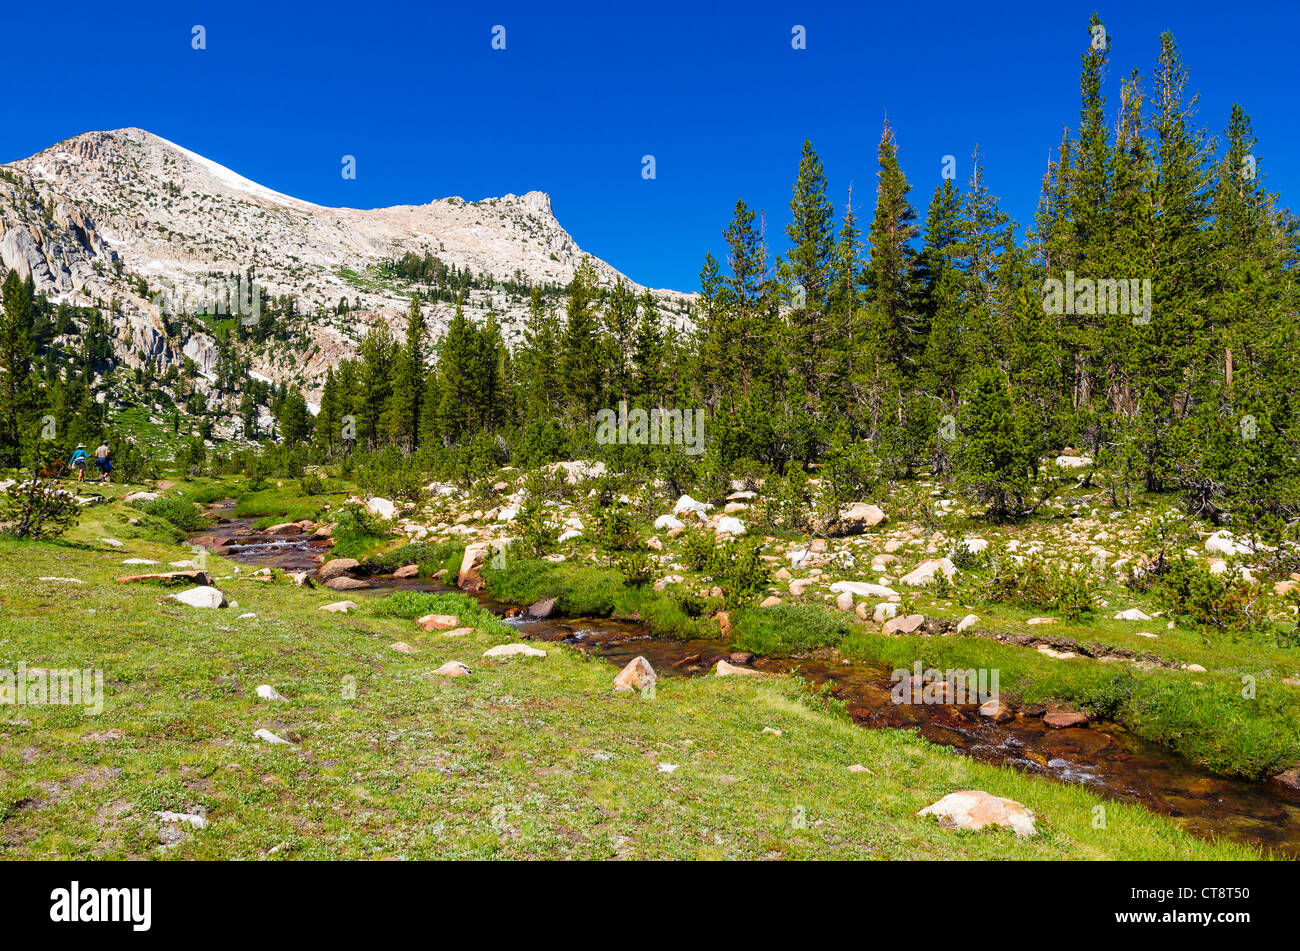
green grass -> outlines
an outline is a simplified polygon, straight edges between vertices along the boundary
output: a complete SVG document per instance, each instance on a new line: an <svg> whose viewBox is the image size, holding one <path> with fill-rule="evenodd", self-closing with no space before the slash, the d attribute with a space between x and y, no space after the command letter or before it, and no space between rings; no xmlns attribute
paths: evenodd
<svg viewBox="0 0 1300 951"><path fill-rule="evenodd" d="M137 406L118 410L111 415L109 422L112 432L119 437L124 435L132 439L157 459L164 460L172 459L191 437L189 421L182 417L181 431L175 435L172 431L170 421L172 410L163 410L157 415L164 420L161 424L150 421L151 409Z"/></svg>
<svg viewBox="0 0 1300 951"><path fill-rule="evenodd" d="M183 497L194 503L206 506L239 495L239 489L225 482L215 481L208 483L190 483L185 485L183 489Z"/></svg>
<svg viewBox="0 0 1300 951"><path fill-rule="evenodd" d="M1255 855L1249 848L1203 842L1139 807L1108 802L1106 829L1092 828L1097 797L1086 790L971 761L904 732L863 730L820 708L792 678L674 678L662 680L654 700L612 693L613 667L552 643L545 659L484 660L482 651L509 638L494 620L472 615L465 599L390 599L346 616L321 613L333 592L228 578L232 564L210 557L217 583L238 606L219 611L185 608L160 589L114 584L124 557L175 559L184 549L139 537L111 550L94 539L121 533L130 509L117 505L93 508L65 543L0 542L0 666L95 667L105 671L104 714L90 717L77 708L36 706L7 710L0 756L0 856L7 858L277 858L622 858L1243 859ZM1040 836L1019 841L1008 831L948 831L915 812L950 791L975 787L1018 800L1039 815ZM476 633L452 639L419 631L403 615L429 605L452 606L475 621ZM209 822L164 848L153 811L201 809ZM473 676L443 681L430 672L452 658L469 664ZM295 746L266 746L252 737L259 727L298 740ZM258 700L255 686L271 684L289 699L282 704ZM82 585L36 581L41 574L80 578ZM414 656L390 650L398 639L418 646Z"/></svg>

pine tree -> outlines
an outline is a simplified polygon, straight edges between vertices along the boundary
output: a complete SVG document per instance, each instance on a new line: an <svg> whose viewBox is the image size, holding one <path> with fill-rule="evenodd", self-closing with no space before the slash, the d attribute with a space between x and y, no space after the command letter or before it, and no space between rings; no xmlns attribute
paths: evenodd
<svg viewBox="0 0 1300 951"><path fill-rule="evenodd" d="M868 306L873 332L881 336L885 360L896 369L910 371L919 364L918 356L924 346L926 330L917 311L914 290L911 283L914 267L911 243L917 232L916 215L907 198L910 188L898 162L897 146L892 129L886 120L878 150L879 165L876 210L868 233L869 261L865 276Z"/></svg>
<svg viewBox="0 0 1300 951"><path fill-rule="evenodd" d="M389 418L389 438L405 451L413 451L418 441L421 404L424 384L424 339L427 332L418 297L413 295L410 302L404 344L396 354L391 407Z"/></svg>
<svg viewBox="0 0 1300 951"><path fill-rule="evenodd" d="M472 383L477 431L496 432L507 419L507 371L506 367L507 353L498 324L493 314L489 312L482 327L476 331L473 348Z"/></svg>
<svg viewBox="0 0 1300 951"><path fill-rule="evenodd" d="M721 355L724 375L733 390L730 401L734 407L754 388L769 392L777 378L781 362L778 301L768 268L768 254L756 212L749 209L743 200L738 200L730 223L723 234L728 247L729 274L724 278L721 311L723 316L725 349Z"/></svg>
<svg viewBox="0 0 1300 951"><path fill-rule="evenodd" d="M862 397L866 400L871 434L880 440L883 426L900 424L903 417L902 380L918 369L927 329L921 323L913 283L915 254L910 244L917 231L915 212L906 198L910 188L899 166L893 131L886 120L878 150L879 163L876 210L868 233L869 261L864 273L866 320L862 340L860 383Z"/></svg>
<svg viewBox="0 0 1300 951"><path fill-rule="evenodd" d="M827 333L832 342L823 361L824 385L823 410L830 419L847 420L851 431L857 433L854 412L856 401L855 381L859 379L860 344L865 331L865 317L862 307L862 267L859 259L863 248L854 210L850 188L833 251L833 278L827 301Z"/></svg>
<svg viewBox="0 0 1300 951"><path fill-rule="evenodd" d="M545 302L539 288L533 288L530 293L529 308L523 335L523 345L517 363L520 373L525 381L524 414L526 419L552 416L558 412L561 392L560 357L561 328L553 308Z"/></svg>
<svg viewBox="0 0 1300 951"><path fill-rule="evenodd" d="M785 231L791 244L785 269L789 282L795 289L790 312L792 367L811 404L819 403L827 384L825 369L830 363L828 349L846 343L833 337L827 310L835 273L833 207L826 196L826 182L822 164L810 142L805 139L790 209L792 218Z"/></svg>
<svg viewBox="0 0 1300 951"><path fill-rule="evenodd" d="M358 441L372 450L377 447L388 428L388 423L396 346L386 326L381 323L369 330L360 345L360 360L352 413L355 417Z"/></svg>
<svg viewBox="0 0 1300 951"><path fill-rule="evenodd" d="M606 357L606 385L609 391L611 403L629 399L632 395L632 370L629 358L628 345L632 338L636 325L636 297L626 281L620 274L605 303L603 320Z"/></svg>
<svg viewBox="0 0 1300 951"><path fill-rule="evenodd" d="M706 254L700 277L701 290L696 301L694 349L698 371L694 376L698 380L703 399L711 416L724 406L724 400L730 392L734 366L728 361L732 348L731 331L719 264L711 252Z"/></svg>
<svg viewBox="0 0 1300 951"><path fill-rule="evenodd" d="M1161 50L1154 79L1156 91L1150 125L1153 134L1156 164L1152 191L1154 219L1151 247L1153 313L1138 338L1137 362L1144 374L1138 380L1144 400L1142 439L1145 464L1144 482L1150 492L1162 489L1171 476L1178 458L1187 452L1186 440L1193 438L1187 422L1203 398L1208 375L1195 372L1213 359L1204 320L1210 275L1207 231L1209 174L1205 133L1190 126L1197 97L1185 98L1187 74L1171 34L1161 35Z"/></svg>
<svg viewBox="0 0 1300 951"><path fill-rule="evenodd" d="M440 397L440 407L438 415L438 428L449 441L456 442L474 434L478 421L477 359L479 346L478 333L464 315L462 306L458 300L454 316L442 342L438 370Z"/></svg>
<svg viewBox="0 0 1300 951"><path fill-rule="evenodd" d="M590 257L584 257L577 268L568 289L569 298L566 313L566 323L562 337L560 359L561 372L570 410L580 419L590 418L600 407L604 386L603 345L596 306L598 293L596 272Z"/></svg>
<svg viewBox="0 0 1300 951"><path fill-rule="evenodd" d="M964 277L962 298L965 316L962 340L962 357L967 367L1005 365L1011 319L1004 287L1000 282L1000 256L1013 242L1013 226L1007 216L1001 212L997 198L989 192L984 183L984 175L977 148L971 158L971 178L964 197L961 236L953 250Z"/></svg>
<svg viewBox="0 0 1300 951"><path fill-rule="evenodd" d="M640 313L631 342L632 399L642 407L662 405L666 389L668 348L653 295L647 288L640 301Z"/></svg>
<svg viewBox="0 0 1300 951"><path fill-rule="evenodd" d="M291 387L282 401L276 416L276 423L282 443L291 447L299 445L309 437L311 430L311 418L306 406L305 400L297 387Z"/></svg>
<svg viewBox="0 0 1300 951"><path fill-rule="evenodd" d="M1032 486L1030 476L1031 456L1017 422L1010 391L1001 372L993 368L985 367L977 370L970 384L966 403L959 418L960 443L957 455L957 483L960 489L988 507L986 517L1001 522L1024 514Z"/></svg>
<svg viewBox="0 0 1300 951"><path fill-rule="evenodd" d="M257 403L251 392L246 392L242 394L239 406L239 416L241 421L242 435L248 439L255 439L259 436L258 429L258 420L259 416Z"/></svg>
<svg viewBox="0 0 1300 951"><path fill-rule="evenodd" d="M928 329L923 364L930 379L928 386L946 408L955 410L958 393L968 369L965 354L966 317L963 297L964 275L958 266L955 251L962 234L961 199L953 180L949 178L936 188L927 211L923 249L917 257L915 282L919 293L919 305Z"/></svg>
<svg viewBox="0 0 1300 951"><path fill-rule="evenodd" d="M441 381L436 367L426 374L421 407L419 441L420 447L426 447L442 445L444 432L441 426L440 414L441 410Z"/></svg>
<svg viewBox="0 0 1300 951"><path fill-rule="evenodd" d="M34 402L34 382L31 375L34 352L32 339L34 315L34 304L30 283L19 278L16 270L10 270L0 290L0 424L0 465L15 466L19 464L23 431Z"/></svg>
<svg viewBox="0 0 1300 951"><path fill-rule="evenodd" d="M339 438L341 412L337 382L332 367L327 367L325 378L322 387L319 411L315 420L313 442L328 454L332 452Z"/></svg>

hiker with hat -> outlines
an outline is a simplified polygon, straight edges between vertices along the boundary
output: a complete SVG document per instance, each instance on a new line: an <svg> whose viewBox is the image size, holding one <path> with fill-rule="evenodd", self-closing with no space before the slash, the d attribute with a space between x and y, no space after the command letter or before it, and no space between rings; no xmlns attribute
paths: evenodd
<svg viewBox="0 0 1300 951"><path fill-rule="evenodd" d="M100 481L106 484L109 480L109 475L112 468L111 453L105 438L95 452L95 463L101 473Z"/></svg>
<svg viewBox="0 0 1300 951"><path fill-rule="evenodd" d="M69 468L77 470L77 483L83 483L89 458L84 444L78 444L69 462Z"/></svg>

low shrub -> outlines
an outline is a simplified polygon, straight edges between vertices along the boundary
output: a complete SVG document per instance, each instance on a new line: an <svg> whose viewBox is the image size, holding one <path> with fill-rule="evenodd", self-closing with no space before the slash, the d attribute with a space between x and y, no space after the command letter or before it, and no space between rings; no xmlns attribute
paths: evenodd
<svg viewBox="0 0 1300 951"><path fill-rule="evenodd" d="M80 516L80 507L74 494L44 481L31 481L12 485L0 499L0 531L20 538L45 539L58 537L76 525Z"/></svg>
<svg viewBox="0 0 1300 951"><path fill-rule="evenodd" d="M638 549L623 554L619 560L619 570L627 584L634 587L643 587L653 582L656 566L645 549Z"/></svg>
<svg viewBox="0 0 1300 951"><path fill-rule="evenodd" d="M369 511L364 505L355 502L346 504L335 512L333 535L335 544L333 550L334 557L362 557L374 548L377 544L390 537L389 527L383 521Z"/></svg>
<svg viewBox="0 0 1300 951"><path fill-rule="evenodd" d="M458 618L461 625L490 629L501 629L505 627L495 615L480 606L471 596L455 592L437 593L409 591L399 591L373 602L372 613L378 616L405 619L415 619L428 614L452 615Z"/></svg>
<svg viewBox="0 0 1300 951"><path fill-rule="evenodd" d="M770 582L768 565L761 558L762 543L756 540L738 539L728 544L716 545L707 569L723 589L725 601L730 609L748 600L768 586Z"/></svg>
<svg viewBox="0 0 1300 951"><path fill-rule="evenodd" d="M198 531L206 524L198 507L190 499L171 496L165 496L138 505L147 514L165 520L184 532Z"/></svg>
<svg viewBox="0 0 1300 951"><path fill-rule="evenodd" d="M1192 625L1221 631L1240 632L1258 627L1262 620L1255 607L1260 595L1258 586L1242 580L1232 565L1218 576L1197 561L1181 555L1171 561L1156 579L1153 590L1157 598L1176 619Z"/></svg>
<svg viewBox="0 0 1300 951"><path fill-rule="evenodd" d="M431 543L427 542L411 542L390 550L372 555L363 561L363 567L366 572L373 574L390 574L400 567L414 563L419 566L421 575L429 576L446 567L449 560L454 558L458 569L464 547L454 542Z"/></svg>
<svg viewBox="0 0 1300 951"><path fill-rule="evenodd" d="M1096 606L1096 579L1088 569L1075 570L1038 559L1027 559L1021 563L1011 562L994 565L992 576L978 593L988 603L1014 602L1028 607L1055 611L1072 620L1094 613Z"/></svg>
<svg viewBox="0 0 1300 951"><path fill-rule="evenodd" d="M511 525L511 530L515 540L512 546L523 558L537 558L553 552L558 544L560 529L558 525L552 521L546 508L529 499L521 507Z"/></svg>
<svg viewBox="0 0 1300 951"><path fill-rule="evenodd" d="M793 654L825 647L836 647L854 631L854 623L849 616L814 605L779 605L769 608L752 608L742 611L734 623L731 641L734 648L762 655Z"/></svg>
<svg viewBox="0 0 1300 951"><path fill-rule="evenodd" d="M640 544L640 539L637 533L634 517L630 511L617 505L612 505L593 513L596 525L595 540L598 547L607 554L635 550Z"/></svg>
<svg viewBox="0 0 1300 951"><path fill-rule="evenodd" d="M711 562L716 545L716 536L711 532L696 529L686 532L682 537L680 552L682 562L691 569L697 571L705 571Z"/></svg>

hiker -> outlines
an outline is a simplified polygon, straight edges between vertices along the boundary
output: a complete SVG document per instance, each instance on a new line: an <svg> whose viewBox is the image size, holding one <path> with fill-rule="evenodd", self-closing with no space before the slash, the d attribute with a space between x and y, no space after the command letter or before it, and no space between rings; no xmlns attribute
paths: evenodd
<svg viewBox="0 0 1300 951"><path fill-rule="evenodd" d="M69 468L77 470L77 483L83 483L89 458L84 444L78 444L69 462Z"/></svg>
<svg viewBox="0 0 1300 951"><path fill-rule="evenodd" d="M95 452L95 462L101 474L100 482L105 483L109 482L109 475L112 468L111 453L105 438Z"/></svg>

